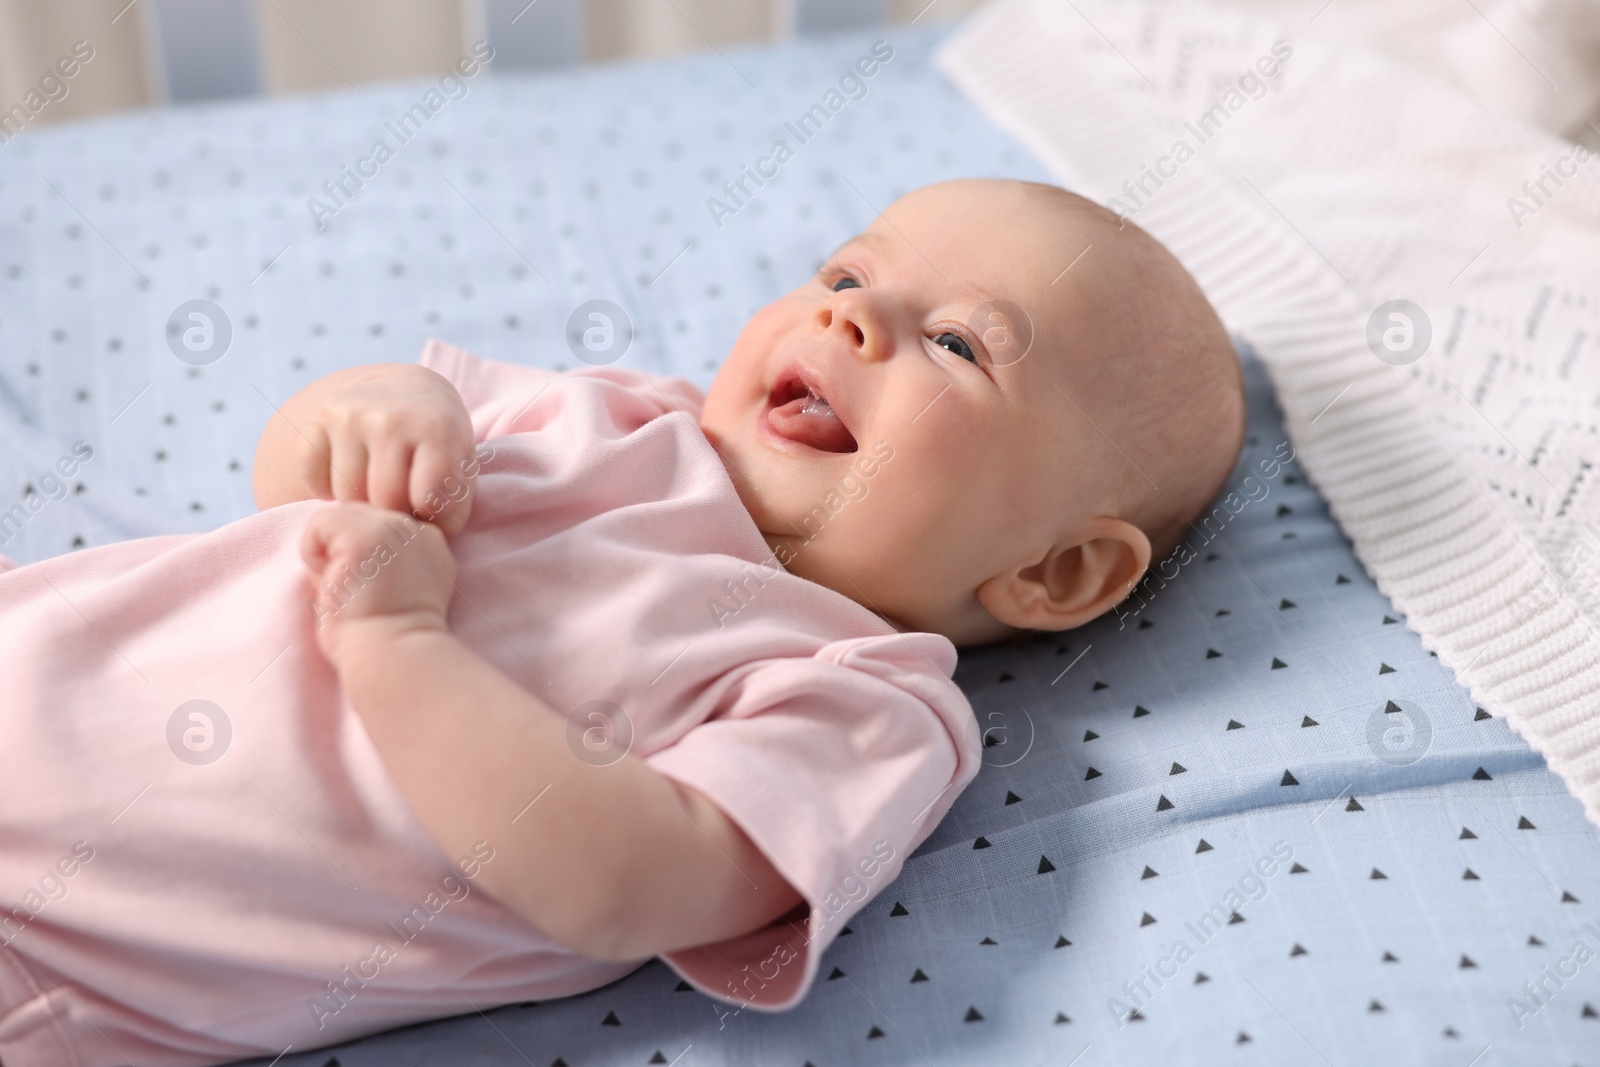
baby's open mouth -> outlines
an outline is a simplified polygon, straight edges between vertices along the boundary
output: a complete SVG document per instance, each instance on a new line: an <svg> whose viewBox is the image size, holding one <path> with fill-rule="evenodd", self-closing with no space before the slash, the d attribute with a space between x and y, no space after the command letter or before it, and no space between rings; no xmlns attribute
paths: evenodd
<svg viewBox="0 0 1600 1067"><path fill-rule="evenodd" d="M780 380L769 395L768 408L765 414L770 426L779 436L826 452L841 453L855 452L859 448L855 439L826 398L813 386L809 385L796 374L791 373Z"/></svg>

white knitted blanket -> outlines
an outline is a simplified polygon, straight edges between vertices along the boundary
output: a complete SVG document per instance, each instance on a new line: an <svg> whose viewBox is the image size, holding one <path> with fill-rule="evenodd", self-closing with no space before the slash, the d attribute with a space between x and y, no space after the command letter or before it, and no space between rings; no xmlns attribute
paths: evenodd
<svg viewBox="0 0 1600 1067"><path fill-rule="evenodd" d="M939 65L1068 185L1126 214L1169 246L1198 278L1229 328L1249 340L1270 370L1298 455L1373 578L1483 708L1508 720L1600 822L1600 303L1600 159L1397 61L1307 26L1317 4L1296 5L1293 27L1201 5L1081 0L1005 0L984 10L944 46Z"/></svg>

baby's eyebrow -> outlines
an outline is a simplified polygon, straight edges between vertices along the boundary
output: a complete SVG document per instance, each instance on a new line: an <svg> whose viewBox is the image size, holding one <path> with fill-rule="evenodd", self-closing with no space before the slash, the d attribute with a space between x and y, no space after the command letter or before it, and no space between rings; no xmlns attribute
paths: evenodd
<svg viewBox="0 0 1600 1067"><path fill-rule="evenodd" d="M855 235L841 244L830 253L830 259L838 255L840 251L853 244L862 243L887 247L888 241L879 234L868 231L864 231Z"/></svg>

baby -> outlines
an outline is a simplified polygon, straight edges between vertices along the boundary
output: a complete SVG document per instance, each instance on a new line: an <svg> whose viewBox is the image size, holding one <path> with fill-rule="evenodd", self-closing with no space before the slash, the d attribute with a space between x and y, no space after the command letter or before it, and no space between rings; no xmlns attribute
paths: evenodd
<svg viewBox="0 0 1600 1067"><path fill-rule="evenodd" d="M932 831L980 766L976 720L952 682L956 647L1081 625L1116 605L1215 495L1237 457L1245 418L1239 367L1225 332L1191 277L1154 239L1099 207L1053 186L969 179L908 194L829 258L817 277L753 315L705 396L686 383L608 367L561 374L478 359L434 341L418 365L361 366L327 376L288 401L262 434L253 477L261 513L209 533L126 541L19 568L0 558L0 670L12 688L0 798L0 890L22 900L0 919L0 1055L7 1067L59 1062L201 1064L313 1047L419 1019L577 993L614 981L657 954L694 987L729 1003L777 1011L803 998L826 945Z"/></svg>

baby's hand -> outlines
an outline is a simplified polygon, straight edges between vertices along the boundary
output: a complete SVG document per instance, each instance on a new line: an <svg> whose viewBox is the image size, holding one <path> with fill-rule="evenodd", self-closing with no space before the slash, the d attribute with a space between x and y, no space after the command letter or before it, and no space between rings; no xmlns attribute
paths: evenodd
<svg viewBox="0 0 1600 1067"><path fill-rule="evenodd" d="M379 628L398 632L410 629L447 630L446 614L454 592L455 560L440 528L394 511L358 502L318 510L306 525L301 544L301 555L310 573L319 644L330 660L338 664L340 649L358 634Z"/></svg>
<svg viewBox="0 0 1600 1067"><path fill-rule="evenodd" d="M264 433L256 456L256 498L262 508L301 499L334 499L347 502L365 501L435 523L450 537L466 525L477 469L472 422L460 397L448 381L428 368L403 363L348 368L319 380L289 400Z"/></svg>

